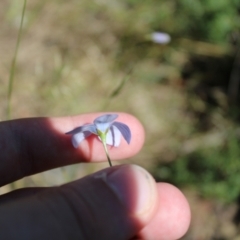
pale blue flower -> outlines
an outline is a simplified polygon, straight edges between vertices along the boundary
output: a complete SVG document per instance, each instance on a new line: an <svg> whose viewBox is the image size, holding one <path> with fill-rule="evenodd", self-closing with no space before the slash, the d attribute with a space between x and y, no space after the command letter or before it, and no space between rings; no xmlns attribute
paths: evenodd
<svg viewBox="0 0 240 240"><path fill-rule="evenodd" d="M75 148L77 148L81 142L92 134L97 135L102 142L110 165L111 167L111 164L107 149L106 144L116 147L120 146L121 136L125 139L128 144L130 144L131 138L131 132L129 128L126 124L120 122L114 121L118 116L117 114L106 114L96 118L93 122L93 124L88 124L78 127L71 131L66 133L67 134L71 134L72 136L72 143Z"/></svg>
<svg viewBox="0 0 240 240"><path fill-rule="evenodd" d="M160 44L166 44L170 42L171 40L171 38L169 34L162 32L154 32L150 35L152 36L150 37L153 42Z"/></svg>

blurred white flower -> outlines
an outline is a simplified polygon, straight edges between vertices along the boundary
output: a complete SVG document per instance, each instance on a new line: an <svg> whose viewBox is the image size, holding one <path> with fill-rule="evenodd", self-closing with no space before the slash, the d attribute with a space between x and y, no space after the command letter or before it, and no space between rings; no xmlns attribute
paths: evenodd
<svg viewBox="0 0 240 240"><path fill-rule="evenodd" d="M161 44L166 44L170 42L171 40L171 38L169 34L162 32L153 32L151 35L151 40L156 43Z"/></svg>

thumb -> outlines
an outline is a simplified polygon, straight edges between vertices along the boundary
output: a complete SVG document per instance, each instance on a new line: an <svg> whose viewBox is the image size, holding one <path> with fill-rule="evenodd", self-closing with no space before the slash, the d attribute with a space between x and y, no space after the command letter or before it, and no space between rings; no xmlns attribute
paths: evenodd
<svg viewBox="0 0 240 240"><path fill-rule="evenodd" d="M108 240L112 239L119 240L128 240L138 233L152 218L158 202L156 186L155 182L151 176L144 169L134 165L123 165L106 169L76 181L64 185L60 187L49 188L45 190L42 190L32 196L22 197L17 201L12 201L3 204L0 208L0 216L1 234L6 239L52 239L76 239L93 240L97 239Z"/></svg>

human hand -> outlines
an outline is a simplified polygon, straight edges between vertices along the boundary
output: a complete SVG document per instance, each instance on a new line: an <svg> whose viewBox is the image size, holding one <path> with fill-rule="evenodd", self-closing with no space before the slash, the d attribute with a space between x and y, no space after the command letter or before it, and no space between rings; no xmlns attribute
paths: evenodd
<svg viewBox="0 0 240 240"><path fill-rule="evenodd" d="M134 165L124 165L108 168L70 183L58 187L42 188L30 188L20 189L0 196L0 235L2 240L15 239L19 240L40 239L59 240L63 239L116 240L142 239L149 240L171 240L180 238L188 228L190 220L190 212L188 204L182 193L174 186L164 183L156 183L150 175L143 169ZM0 123L0 186L10 183L23 177L54 168L80 162L93 162L107 160L101 142L94 136L81 143L78 149L73 148L69 136L65 135L66 132L80 125L90 122L100 114L86 114L74 117L56 118L37 118L8 121ZM144 132L140 123L132 116L120 113L119 120L128 124L133 136L129 147L125 141L121 141L121 145L117 148L110 148L110 153L112 160L130 157L137 153L141 148L144 140Z"/></svg>

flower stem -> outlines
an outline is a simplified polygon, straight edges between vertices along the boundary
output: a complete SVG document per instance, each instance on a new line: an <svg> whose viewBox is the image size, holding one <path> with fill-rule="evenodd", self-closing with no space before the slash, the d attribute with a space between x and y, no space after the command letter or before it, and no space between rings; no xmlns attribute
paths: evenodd
<svg viewBox="0 0 240 240"><path fill-rule="evenodd" d="M108 133L104 133L98 130L97 129L98 135L100 138L103 144L104 148L108 161L108 162L110 166L111 168L112 166L112 165L110 157L108 153L108 151L106 143L106 134Z"/></svg>
<svg viewBox="0 0 240 240"><path fill-rule="evenodd" d="M103 142L104 149L109 163L110 167L112 167L111 159L110 158L108 152L107 147L105 142Z"/></svg>

